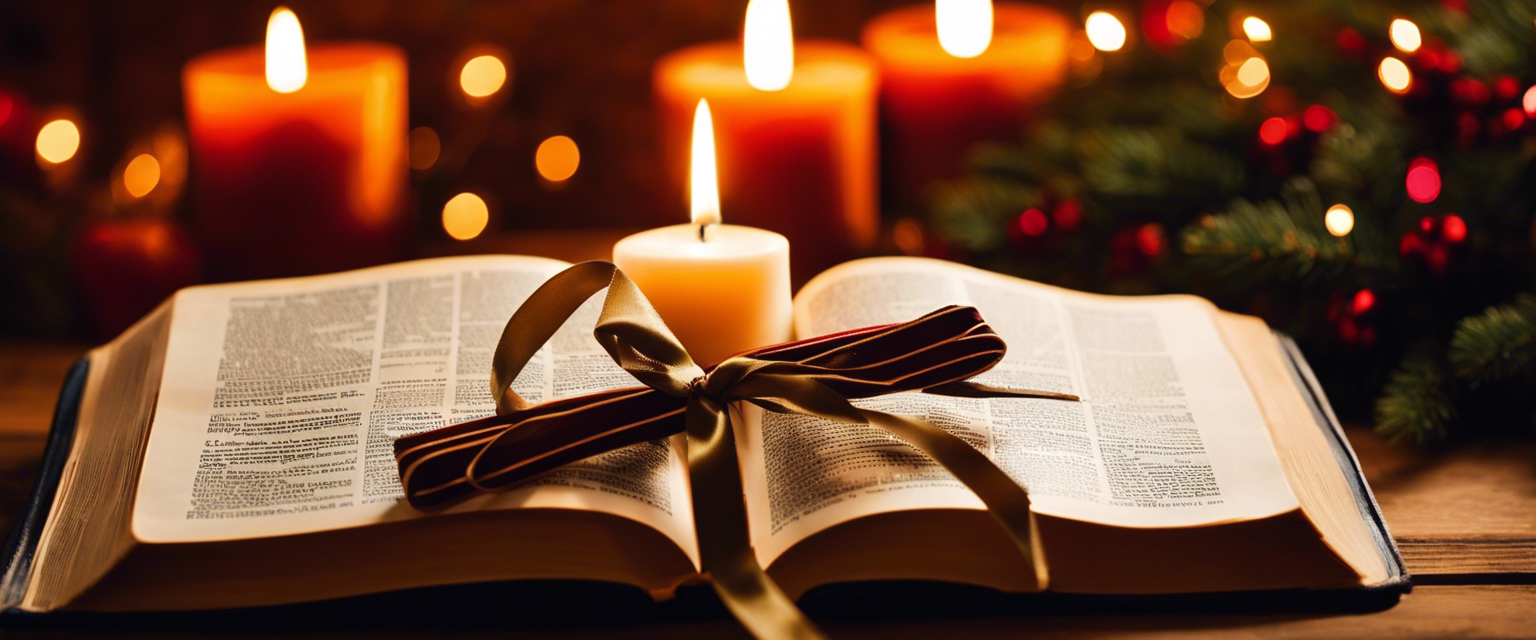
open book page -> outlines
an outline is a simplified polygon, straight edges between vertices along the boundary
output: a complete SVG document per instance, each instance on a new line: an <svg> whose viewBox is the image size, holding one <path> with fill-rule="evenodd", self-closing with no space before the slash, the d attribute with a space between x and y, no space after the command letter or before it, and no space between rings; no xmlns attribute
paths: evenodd
<svg viewBox="0 0 1536 640"><path fill-rule="evenodd" d="M998 386L1058 391L1081 395L1083 403L1038 399L970 399L911 393L859 401L862 406L919 417L949 430L988 453L1008 473L1029 488L1037 513L1126 527L1175 527L1270 516L1297 508L1254 399L1213 322L1214 306L1189 296L1113 297L1073 292L935 260L883 258L844 264L818 276L795 298L796 332L801 337L909 320L948 304L973 305L1008 344L1006 360L979 379ZM873 426L840 424L816 418L753 411L762 428L742 430L754 540L765 562L813 532L856 517L893 510L928 508L982 508L979 500L927 457Z"/></svg>
<svg viewBox="0 0 1536 640"><path fill-rule="evenodd" d="M395 437L493 414L494 404L489 389L490 359L507 319L530 293L566 264L542 258L480 256L417 261L327 276L191 288L176 296L166 368L138 492L133 527L138 539L155 542L214 540L300 533L422 516L404 502L392 449ZM525 507L553 507L604 511L641 521L665 533L695 558L685 460L677 443L656 440L576 463L513 491L470 499L448 512ZM537 354L513 384L516 391L531 402L637 384L604 353L590 334L602 301L600 295L587 302Z"/></svg>

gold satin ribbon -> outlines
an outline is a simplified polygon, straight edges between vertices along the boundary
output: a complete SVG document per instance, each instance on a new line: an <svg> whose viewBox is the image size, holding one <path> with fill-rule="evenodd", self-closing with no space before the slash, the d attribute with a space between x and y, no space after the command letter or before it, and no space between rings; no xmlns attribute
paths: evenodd
<svg viewBox="0 0 1536 640"><path fill-rule="evenodd" d="M677 418L683 422L701 563L722 600L751 633L760 638L820 638L822 634L762 570L751 544L735 438L727 409L732 401L748 401L771 411L800 413L837 421L877 425L928 454L980 498L1045 585L1048 575L1036 540L1028 493L978 450L954 435L926 422L854 406L848 399L910 390L983 397L1031 397L1076 400L1076 395L1002 389L964 382L1000 362L1005 345L972 308L948 307L908 323L853 331L760 349L725 361L705 372L689 356L633 282L611 263L594 261L575 265L546 281L507 322L493 360L491 387L499 415L397 439L396 452L408 501L422 509L439 506L477 492L503 489L566 462L677 431ZM606 286L607 294L593 335L615 362L648 387L616 390L531 405L510 388L518 373L581 304Z"/></svg>

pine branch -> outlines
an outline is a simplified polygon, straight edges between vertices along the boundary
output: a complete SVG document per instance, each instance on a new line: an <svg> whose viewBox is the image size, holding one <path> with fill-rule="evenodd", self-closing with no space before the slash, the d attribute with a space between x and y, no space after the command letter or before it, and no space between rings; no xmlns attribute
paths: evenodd
<svg viewBox="0 0 1536 640"><path fill-rule="evenodd" d="M932 223L944 236L960 248L973 253L983 253L1003 248L1008 238L997 230L1006 224L1006 216L1037 206L1042 199L1038 189L1009 180L974 178L948 184L934 196Z"/></svg>
<svg viewBox="0 0 1536 640"><path fill-rule="evenodd" d="M1503 380L1533 373L1536 368L1536 295L1522 294L1513 303L1491 307L1482 314L1463 319L1457 327L1451 341L1448 357L1456 375L1474 384Z"/></svg>
<svg viewBox="0 0 1536 640"><path fill-rule="evenodd" d="M1226 213L1214 216L1186 229L1182 237L1183 252L1197 265L1213 269L1225 285L1237 288L1272 282L1299 282L1312 285L1338 280L1353 270L1390 271L1397 267L1390 257L1357 245L1351 237L1334 237L1323 225L1323 205L1309 183L1289 188L1285 202L1271 200L1257 203L1241 200L1234 202Z"/></svg>
<svg viewBox="0 0 1536 640"><path fill-rule="evenodd" d="M1411 441L1419 445L1442 439L1448 434L1450 424L1457 418L1456 404L1447 373L1442 365L1432 358L1421 356L1413 356L1403 362L1393 374L1375 405L1376 430L1392 442Z"/></svg>

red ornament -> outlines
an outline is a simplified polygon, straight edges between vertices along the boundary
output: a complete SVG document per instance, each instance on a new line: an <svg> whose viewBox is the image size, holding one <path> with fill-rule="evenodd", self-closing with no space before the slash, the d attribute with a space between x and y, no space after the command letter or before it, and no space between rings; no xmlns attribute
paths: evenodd
<svg viewBox="0 0 1536 640"><path fill-rule="evenodd" d="M1340 53L1349 56L1358 57L1364 54L1366 42L1363 36L1357 31L1351 28L1345 28L1340 31L1336 37L1336 46Z"/></svg>
<svg viewBox="0 0 1536 640"><path fill-rule="evenodd" d="M1288 127L1285 119L1280 117L1273 117L1264 121L1260 127L1259 132L1259 139L1265 144L1271 146L1279 146L1285 141L1288 134Z"/></svg>
<svg viewBox="0 0 1536 640"><path fill-rule="evenodd" d="M1470 78L1459 78L1451 82L1450 89L1453 99L1464 105L1477 106L1487 103L1492 98L1492 92L1486 84L1478 80Z"/></svg>
<svg viewBox="0 0 1536 640"><path fill-rule="evenodd" d="M1437 198L1442 187L1441 178L1436 164L1428 158L1420 157L1410 163L1406 179L1406 189L1410 198L1419 203L1429 203Z"/></svg>
<svg viewBox="0 0 1536 640"><path fill-rule="evenodd" d="M1369 289L1362 289L1351 295L1339 291L1329 297L1327 319L1334 328L1340 341L1350 345L1369 346L1375 343L1377 336L1375 325L1376 295Z"/></svg>
<svg viewBox="0 0 1536 640"><path fill-rule="evenodd" d="M1302 120L1306 128L1315 133L1322 133L1339 121L1337 114L1327 107L1320 105L1312 105L1305 110Z"/></svg>
<svg viewBox="0 0 1536 640"><path fill-rule="evenodd" d="M1056 226L1063 231L1074 231L1080 226L1082 219L1082 212L1081 205L1075 200L1068 199L1058 204L1052 209L1052 219Z"/></svg>
<svg viewBox="0 0 1536 640"><path fill-rule="evenodd" d="M1115 276L1132 276L1141 273L1160 258L1164 250L1164 242L1162 226L1156 223L1126 225L1114 233L1110 241L1110 271Z"/></svg>
<svg viewBox="0 0 1536 640"><path fill-rule="evenodd" d="M1461 253L1469 234L1469 229L1464 219L1454 213L1435 216L1424 216L1416 227L1403 235L1399 247L1402 259L1423 264L1432 274L1443 275L1448 271L1454 258Z"/></svg>
<svg viewBox="0 0 1536 640"><path fill-rule="evenodd" d="M77 237L72 248L71 266L100 337L107 338L117 335L177 290L200 282L202 267L199 252L187 233L173 220L157 218L141 219L109 219L90 223Z"/></svg>
<svg viewBox="0 0 1536 640"><path fill-rule="evenodd" d="M1512 100L1520 92L1520 84L1513 76L1505 75L1497 79L1494 86L1494 90L1496 94L1501 101L1505 101Z"/></svg>
<svg viewBox="0 0 1536 640"><path fill-rule="evenodd" d="M1016 225L1019 231L1027 236L1036 237L1043 235L1049 229L1049 221L1045 214L1038 209L1031 208L1020 215L1017 220Z"/></svg>

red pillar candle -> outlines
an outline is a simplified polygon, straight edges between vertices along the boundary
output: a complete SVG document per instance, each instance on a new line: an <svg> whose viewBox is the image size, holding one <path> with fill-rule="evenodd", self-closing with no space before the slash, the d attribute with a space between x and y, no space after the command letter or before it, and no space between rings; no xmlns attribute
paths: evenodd
<svg viewBox="0 0 1536 640"><path fill-rule="evenodd" d="M975 143L986 140L1015 140L1020 136L1026 115L1036 105L1053 95L1065 77L1071 22L1059 12L1042 6L1001 2L989 7L986 1L940 0L934 5L909 6L880 15L865 26L862 43L880 64L883 163L882 181L887 186L888 208L919 208L923 192L934 181L962 175L965 158ZM945 14L945 42L941 44L937 16L958 7L961 11ZM990 42L977 45L973 40L990 34ZM991 24L980 23L986 16L990 7Z"/></svg>
<svg viewBox="0 0 1536 640"><path fill-rule="evenodd" d="M794 279L802 282L823 269L871 250L878 232L876 169L876 74L873 59L857 48L837 42L792 40L785 0L752 0L742 43L711 43L677 51L660 60L654 70L654 88L658 106L665 160L680 186L686 174L691 123L696 103L707 98L715 115L721 200L734 222L778 232L789 238ZM760 57L753 53L766 38L768 50ZM782 24L763 21L782 17Z"/></svg>
<svg viewBox="0 0 1536 640"><path fill-rule="evenodd" d="M183 81L195 180L195 218L214 279L241 279L297 275L354 268L400 259L408 226L403 195L406 177L406 65L403 51L381 43L353 42L305 47L293 13L281 8L273 13L266 46L215 51L192 60L184 69Z"/></svg>

